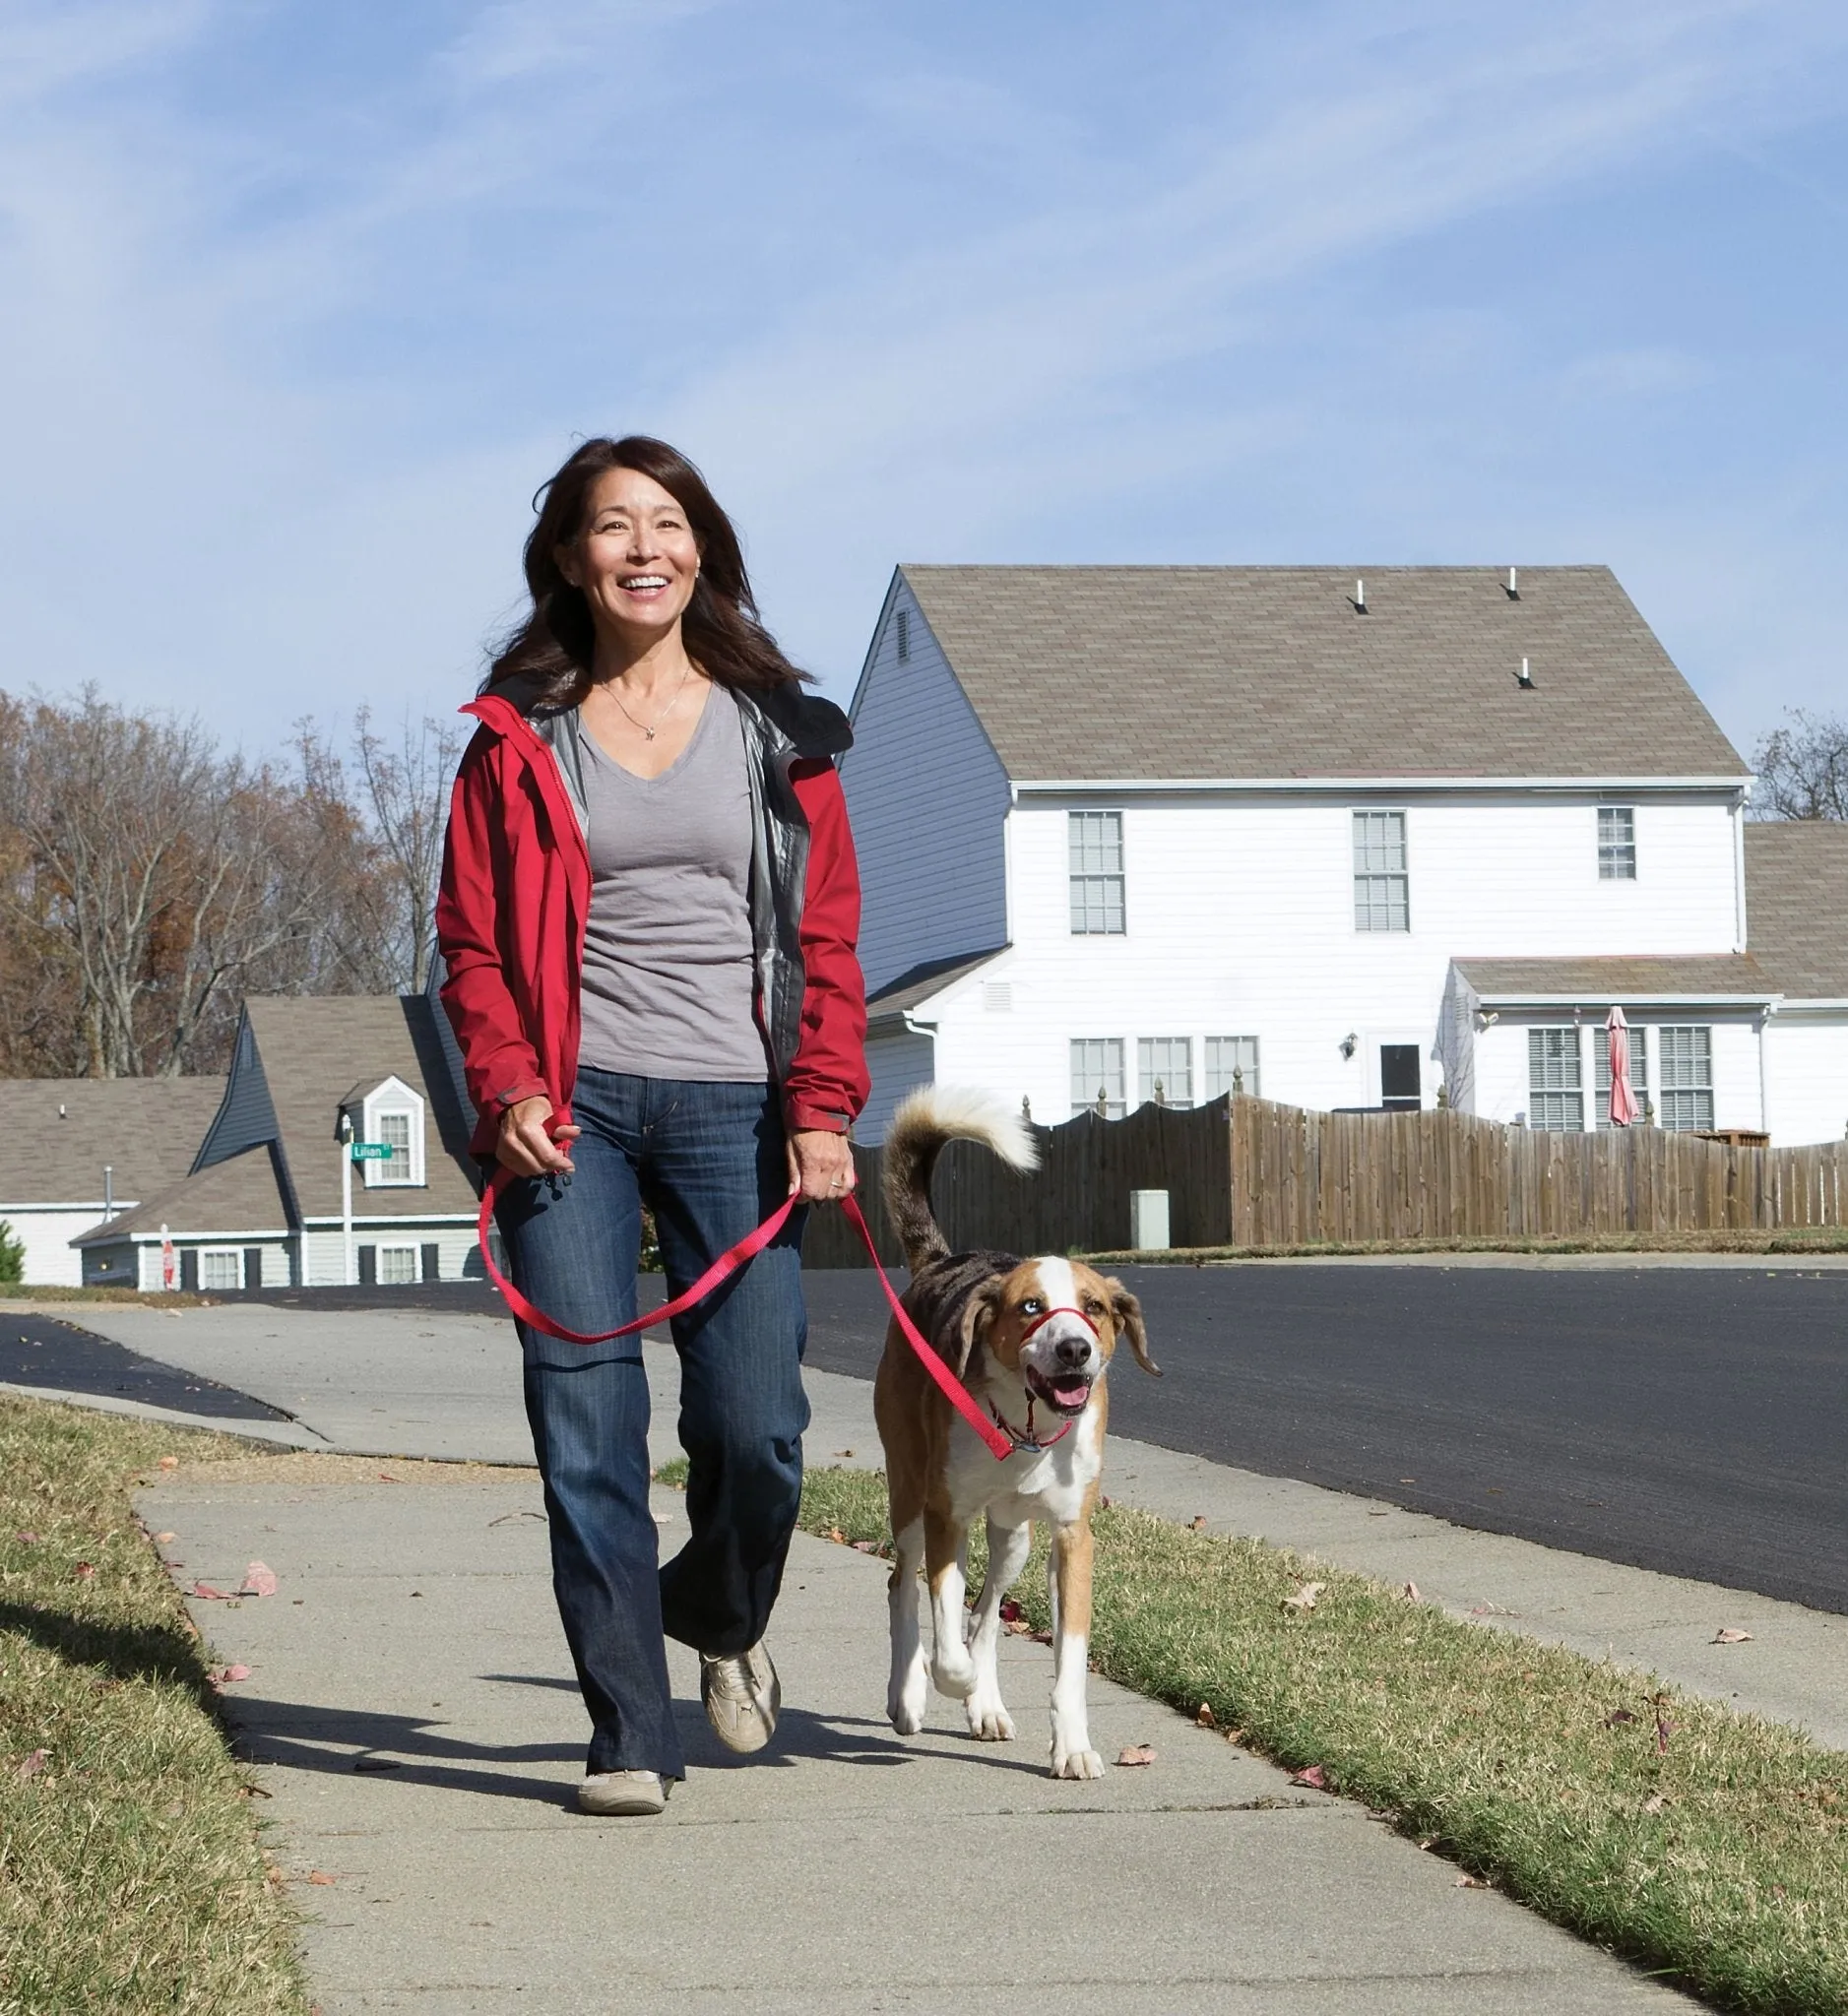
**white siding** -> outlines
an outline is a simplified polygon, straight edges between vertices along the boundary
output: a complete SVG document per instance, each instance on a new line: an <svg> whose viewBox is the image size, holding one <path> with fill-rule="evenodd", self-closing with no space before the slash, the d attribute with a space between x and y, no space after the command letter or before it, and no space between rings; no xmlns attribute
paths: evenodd
<svg viewBox="0 0 1848 2016"><path fill-rule="evenodd" d="M452 1281L478 1274L478 1263L472 1270L467 1264L476 1251L475 1225L431 1224L364 1218L354 1222L354 1245L439 1245L439 1280ZM343 1233L338 1226L330 1228L318 1226L303 1233L306 1286L339 1286L345 1282Z"/></svg>
<svg viewBox="0 0 1848 2016"><path fill-rule="evenodd" d="M1734 825L1722 796L1637 803L1639 879L1632 883L1598 879L1596 797L1565 801L1518 792L1381 798L1406 812L1412 929L1404 934L1355 930L1351 817L1358 799L1243 797L1123 803L1128 930L1122 936L1072 936L1069 923L1066 800L1026 798L1008 817L1012 949L982 976L1012 982L1012 1016L984 1015L980 989L960 986L917 1012L937 1025L936 1078L984 1085L1014 1102L1029 1095L1037 1117L1061 1117L1069 1103L1068 1041L1077 1037L1118 1037L1132 1058L1139 1036L1251 1035L1261 1040L1266 1097L1313 1107L1373 1104L1379 1099L1378 1049L1389 1042L1420 1045L1425 1102L1434 1102L1439 1075L1431 1058L1447 966L1452 958L1730 953L1736 939ZM1756 1109L1755 1063L1743 1075L1715 1053L1727 1110ZM1339 1048L1350 1033L1357 1040L1351 1060ZM1495 1110L1479 1087L1477 1111Z"/></svg>
<svg viewBox="0 0 1848 2016"><path fill-rule="evenodd" d="M80 1286L82 1281L81 1256L69 1241L100 1224L104 1210L99 1200L94 1203L0 1205L0 1220L8 1224L25 1248L24 1283L31 1286ZM129 1207L118 1200L117 1212Z"/></svg>
<svg viewBox="0 0 1848 2016"><path fill-rule="evenodd" d="M1772 1019L1768 1032L1766 1064L1770 1130L1775 1145L1794 1145L1840 1140L1848 1135L1848 1014L1833 1012L1807 1013L1787 1008Z"/></svg>
<svg viewBox="0 0 1848 2016"><path fill-rule="evenodd" d="M868 990L876 991L924 962L994 949L1008 936L1002 831L1010 794L1006 775L903 580L896 582L854 705L856 746L843 760L841 773L860 863L864 896L860 951ZM910 658L897 660L897 614L909 613Z"/></svg>
<svg viewBox="0 0 1848 2016"><path fill-rule="evenodd" d="M1662 1025L1706 1027L1711 1030L1715 1126L1719 1128L1760 1129L1763 1125L1759 1069L1759 1034L1755 1015L1697 1008L1644 1008L1625 1004L1634 1041L1640 1032L1648 1045L1647 1098L1660 1107L1660 1046L1656 1033ZM1570 1020L1569 1012L1511 1014L1503 1011L1492 1028L1475 1036L1475 1113L1505 1123L1530 1110L1528 1030L1536 1025L1557 1027ZM1601 1016L1587 1016L1580 1023L1582 1096L1587 1127L1594 1123L1596 1055L1607 1040Z"/></svg>

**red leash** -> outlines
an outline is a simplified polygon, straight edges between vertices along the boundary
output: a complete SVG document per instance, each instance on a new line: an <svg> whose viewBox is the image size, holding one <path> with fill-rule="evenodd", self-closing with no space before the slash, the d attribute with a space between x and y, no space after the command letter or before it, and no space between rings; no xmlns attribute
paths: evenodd
<svg viewBox="0 0 1848 2016"><path fill-rule="evenodd" d="M718 1258L686 1291L666 1304L608 1332L585 1334L561 1326L531 1302L498 1268L490 1250L488 1233L494 1206L514 1172L497 1164L483 1189L478 1221L478 1239L487 1273L516 1318L555 1339L587 1346L618 1338L667 1321L689 1310L772 1242L786 1224L798 1199L795 1191L762 1224ZM839 1202L858 1231L900 1330L940 1391L999 1461L1014 1453L1016 1444L998 1425L984 1418L979 1403L918 1330L893 1288L877 1255L873 1237L855 1195L851 1191Z"/></svg>

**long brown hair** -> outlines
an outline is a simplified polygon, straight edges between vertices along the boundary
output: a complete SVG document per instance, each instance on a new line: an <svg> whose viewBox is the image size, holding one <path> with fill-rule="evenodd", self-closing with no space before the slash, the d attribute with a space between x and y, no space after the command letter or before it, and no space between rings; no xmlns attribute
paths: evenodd
<svg viewBox="0 0 1848 2016"><path fill-rule="evenodd" d="M700 551L700 573L681 623L687 651L702 672L726 687L766 691L807 679L785 656L760 621L736 532L696 467L670 445L644 435L592 438L576 449L535 497L538 519L524 548L524 569L533 608L494 658L482 691L524 674L538 681L537 700L561 705L581 698L588 685L595 645L594 624L584 595L565 580L555 550L574 541L584 526L590 495L599 478L612 470L638 471L668 490L681 507Z"/></svg>

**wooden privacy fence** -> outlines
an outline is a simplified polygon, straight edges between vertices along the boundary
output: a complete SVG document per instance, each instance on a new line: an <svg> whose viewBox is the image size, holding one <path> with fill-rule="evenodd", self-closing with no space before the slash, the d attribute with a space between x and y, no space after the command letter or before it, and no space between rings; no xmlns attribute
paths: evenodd
<svg viewBox="0 0 1848 2016"><path fill-rule="evenodd" d="M937 1216L953 1248L991 1246L1018 1252L1121 1249L1129 1239L1131 1189L1167 1190L1174 1245L1286 1246L1443 1238L1564 1238L1604 1234L1773 1229L1848 1225L1848 1142L1785 1149L1740 1146L1648 1128L1561 1134L1509 1126L1442 1109L1400 1113L1323 1113L1240 1096L1186 1111L1147 1105L1119 1122L1083 1114L1057 1127L1034 1129L1044 1161L1035 1176L1017 1176L973 1143L952 1143L939 1164L932 1191ZM811 1267L862 1265L864 1252L839 1213L812 1213L805 1249ZM900 1260L879 1197L880 1151L855 1147L861 1192L884 1261Z"/></svg>

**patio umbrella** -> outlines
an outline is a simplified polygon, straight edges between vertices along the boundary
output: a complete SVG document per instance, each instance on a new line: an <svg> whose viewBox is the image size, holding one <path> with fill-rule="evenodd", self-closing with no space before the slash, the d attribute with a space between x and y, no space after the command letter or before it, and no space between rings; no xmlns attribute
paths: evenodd
<svg viewBox="0 0 1848 2016"><path fill-rule="evenodd" d="M1613 1126L1626 1127L1634 1123L1640 1112L1630 1082L1630 1060L1628 1028L1622 1007L1613 1005L1606 1023L1609 1046L1610 1092L1609 1103L1610 1119Z"/></svg>

